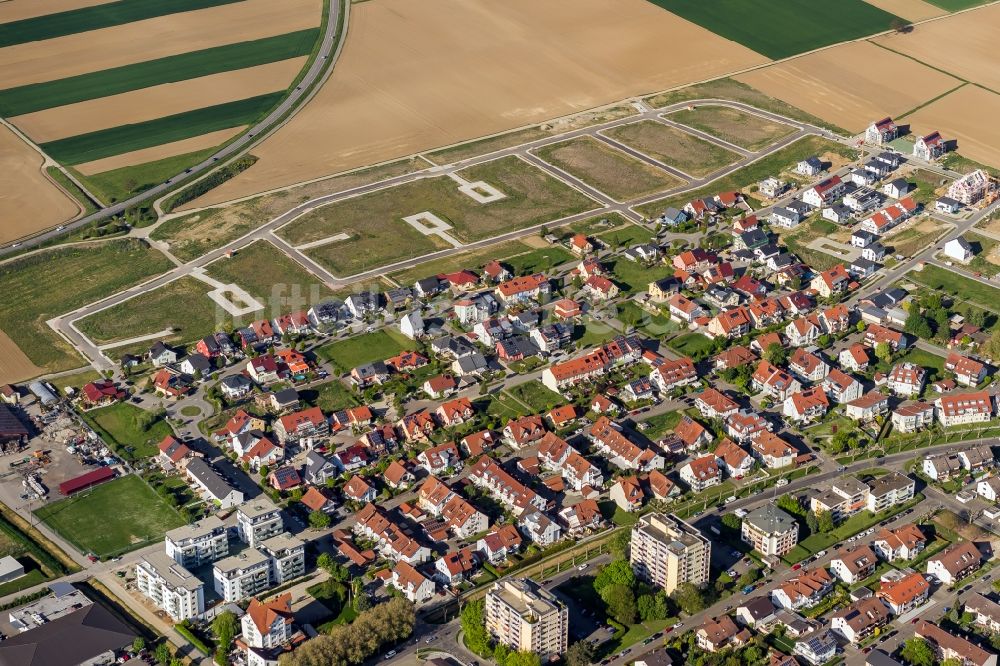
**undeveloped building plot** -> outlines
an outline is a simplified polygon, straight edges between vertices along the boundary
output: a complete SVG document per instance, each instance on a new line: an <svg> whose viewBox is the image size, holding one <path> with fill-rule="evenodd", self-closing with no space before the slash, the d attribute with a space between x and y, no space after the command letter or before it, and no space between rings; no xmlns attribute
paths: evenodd
<svg viewBox="0 0 1000 666"><path fill-rule="evenodd" d="M535 151L539 157L588 183L617 201L626 201L677 186L684 182L662 170L635 159L589 136L583 136L565 142L549 145Z"/></svg>
<svg viewBox="0 0 1000 666"><path fill-rule="evenodd" d="M924 24L908 34L894 34L878 38L875 42L959 77L995 90L1000 90L1000 58L996 46L997 35L1000 30L1000 5L993 4L976 10L961 13ZM873 66L872 75L883 75ZM892 81L886 76L883 81Z"/></svg>
<svg viewBox="0 0 1000 666"><path fill-rule="evenodd" d="M321 22L321 0L245 0L240 2L194 11L178 13L128 24L41 41L21 44L0 49L0 90L33 83L49 81L216 46L257 39L315 27Z"/></svg>
<svg viewBox="0 0 1000 666"><path fill-rule="evenodd" d="M921 21L926 19L944 15L948 13L946 10L929 3L922 0L865 0L870 4L890 13L910 21Z"/></svg>
<svg viewBox="0 0 1000 666"><path fill-rule="evenodd" d="M252 67L161 85L22 115L9 120L38 143L149 120L268 93L283 90L291 83L306 61L305 56Z"/></svg>
<svg viewBox="0 0 1000 666"><path fill-rule="evenodd" d="M957 152L968 158L1000 169L1000 125L996 122L1000 115L1000 95L972 85L967 85L918 110L905 118L913 132L925 134L938 129L947 139L957 139Z"/></svg>
<svg viewBox="0 0 1000 666"><path fill-rule="evenodd" d="M231 200L263 190L531 124L607 104L638 94L717 76L767 61L764 57L642 0L511 0L503 3L484 0L380 0L352 5L348 42L333 74L314 99L289 122L254 151L262 159L238 177L220 187L211 201ZM664 44L693 44L697 48L664 48Z"/></svg>
<svg viewBox="0 0 1000 666"><path fill-rule="evenodd" d="M736 79L825 120L853 132L859 132L874 120L890 115L897 116L960 85L961 81L895 53L888 51L868 42L854 42L817 52L736 76Z"/></svg>
<svg viewBox="0 0 1000 666"><path fill-rule="evenodd" d="M45 176L42 170L43 157L6 126L0 126L0 171L3 175L0 181L0 243L5 243L59 224L79 214L82 210L78 204Z"/></svg>
<svg viewBox="0 0 1000 666"><path fill-rule="evenodd" d="M109 157L74 165L73 169L85 176L92 176L120 168L143 164L166 158L183 155L207 149L224 143L244 130L248 126L244 125L208 133L193 137L120 154Z"/></svg>
<svg viewBox="0 0 1000 666"><path fill-rule="evenodd" d="M704 132L733 144L754 151L761 149L794 132L795 128L785 124L769 120L759 116L728 107L705 105L701 105L693 109L687 109L668 115L669 119Z"/></svg>
<svg viewBox="0 0 1000 666"><path fill-rule="evenodd" d="M720 168L738 161L741 155L677 129L655 121L646 120L608 129L604 134L655 159L696 177L704 176Z"/></svg>

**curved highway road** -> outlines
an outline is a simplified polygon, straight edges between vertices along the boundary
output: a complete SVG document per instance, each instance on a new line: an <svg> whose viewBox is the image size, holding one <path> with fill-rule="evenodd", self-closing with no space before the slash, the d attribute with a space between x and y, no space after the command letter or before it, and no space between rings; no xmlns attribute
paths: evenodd
<svg viewBox="0 0 1000 666"><path fill-rule="evenodd" d="M30 247L52 239L90 223L117 215L133 205L165 195L178 186L174 180L182 177L187 184L194 181L191 177L199 174L203 176L222 162L248 150L279 128L293 116L290 112L309 101L329 76L341 52L347 32L349 13L349 2L345 0L331 0L330 12L317 56L299 84L285 99L262 120L234 141L190 169L131 198L100 210L90 215L41 233L20 242L0 248L0 256L9 253L15 248ZM341 40L337 38L337 30L342 10L345 14Z"/></svg>

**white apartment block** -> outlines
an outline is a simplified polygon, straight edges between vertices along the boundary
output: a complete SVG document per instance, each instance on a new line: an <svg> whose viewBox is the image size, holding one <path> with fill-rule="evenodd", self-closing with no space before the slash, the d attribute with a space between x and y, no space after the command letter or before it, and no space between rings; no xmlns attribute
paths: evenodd
<svg viewBox="0 0 1000 666"><path fill-rule="evenodd" d="M274 585L281 585L305 574L305 568L304 543L301 539L286 532L277 536L269 538L261 543L261 551L270 558L271 579Z"/></svg>
<svg viewBox="0 0 1000 666"><path fill-rule="evenodd" d="M186 569L164 553L155 552L143 557L136 565L136 587L159 608L164 611L176 622L201 615L205 611L204 598L204 584Z"/></svg>
<svg viewBox="0 0 1000 666"><path fill-rule="evenodd" d="M532 652L540 656L544 664L550 658L562 655L567 650L568 634L568 610L556 597L526 577L495 583L485 597L485 622L487 631L495 640L508 646L513 650Z"/></svg>
<svg viewBox="0 0 1000 666"><path fill-rule="evenodd" d="M167 532L165 539L166 554L181 566L191 568L226 557L229 552L229 541L226 527L217 516L209 516L200 521Z"/></svg>
<svg viewBox="0 0 1000 666"><path fill-rule="evenodd" d="M228 557L216 562L213 569L214 589L226 602L236 602L246 598L260 594L271 587L271 562L268 556L250 547L237 555Z"/></svg>
<svg viewBox="0 0 1000 666"><path fill-rule="evenodd" d="M262 541L282 533L284 531L284 527L279 508L265 497L261 496L239 506L237 510L237 526L240 539L252 548L258 547Z"/></svg>
<svg viewBox="0 0 1000 666"><path fill-rule="evenodd" d="M741 537L743 541L750 544L760 553L766 557L780 557L794 548L798 541L798 524L794 518L775 506L768 504L751 512L744 517L741 528Z"/></svg>
<svg viewBox="0 0 1000 666"><path fill-rule="evenodd" d="M909 477L898 472L893 472L869 482L869 491L866 498L866 508L873 513L878 513L913 499L915 492L915 481Z"/></svg>
<svg viewBox="0 0 1000 666"><path fill-rule="evenodd" d="M711 550L710 541L697 529L673 514L652 513L642 517L631 532L631 564L638 576L664 589L668 596L684 582L700 585L708 582Z"/></svg>

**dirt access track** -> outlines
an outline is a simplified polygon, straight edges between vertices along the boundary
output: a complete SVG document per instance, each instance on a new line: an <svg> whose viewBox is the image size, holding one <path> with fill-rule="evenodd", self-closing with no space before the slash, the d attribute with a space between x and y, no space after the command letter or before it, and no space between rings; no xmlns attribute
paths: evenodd
<svg viewBox="0 0 1000 666"><path fill-rule="evenodd" d="M860 132L874 120L889 115L895 117L960 85L960 80L866 41L860 41L837 46L736 76L738 80L851 132Z"/></svg>
<svg viewBox="0 0 1000 666"><path fill-rule="evenodd" d="M716 35L644 0L421 0L373 0L352 5L347 41L331 77L312 101L279 130L252 151L261 159L249 170L190 205L205 206L363 166L563 116L637 95L718 76L767 62L766 57Z"/></svg>
<svg viewBox="0 0 1000 666"><path fill-rule="evenodd" d="M0 183L0 244L5 243L68 220L81 212L81 207L45 176L42 170L43 158L39 153L21 139L6 125L0 125Z"/></svg>

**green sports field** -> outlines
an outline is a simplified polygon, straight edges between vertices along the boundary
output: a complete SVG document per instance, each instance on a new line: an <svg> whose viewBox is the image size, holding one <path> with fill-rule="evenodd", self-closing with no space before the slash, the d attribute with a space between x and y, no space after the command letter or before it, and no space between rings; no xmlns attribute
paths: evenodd
<svg viewBox="0 0 1000 666"><path fill-rule="evenodd" d="M40 519L83 552L92 552L98 556L103 557L142 546L162 537L168 531L184 524L182 517L139 477L130 475L100 485L71 497L45 505L35 512Z"/></svg>
<svg viewBox="0 0 1000 666"><path fill-rule="evenodd" d="M190 52L61 79L7 89L0 92L0 115L10 117L55 107L127 92L153 86L276 62L310 54L319 34L319 27L285 34Z"/></svg>
<svg viewBox="0 0 1000 666"><path fill-rule="evenodd" d="M838 0L834 2L818 2L814 0L664 0L650 0L654 4L726 38L741 44L772 59L780 59L840 42L860 38L890 29L895 21L904 24L909 23L862 0Z"/></svg>
<svg viewBox="0 0 1000 666"><path fill-rule="evenodd" d="M285 96L281 91L221 104L138 123L83 134L41 144L42 149L56 160L70 164L77 164L184 139L224 129L252 123L264 115Z"/></svg>
<svg viewBox="0 0 1000 666"><path fill-rule="evenodd" d="M115 26L165 15L201 9L241 1L237 0L171 0L167 2L160 0L119 0L114 2L15 21L0 25L0 47L48 39Z"/></svg>

